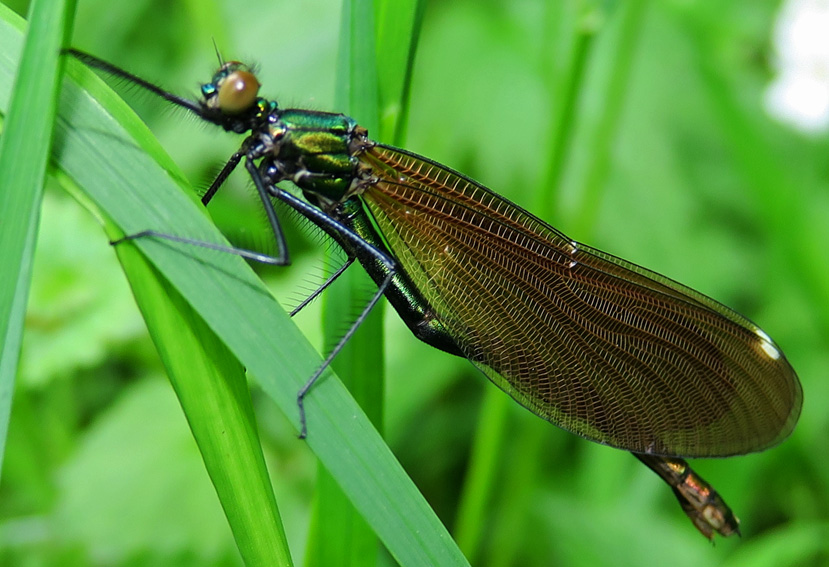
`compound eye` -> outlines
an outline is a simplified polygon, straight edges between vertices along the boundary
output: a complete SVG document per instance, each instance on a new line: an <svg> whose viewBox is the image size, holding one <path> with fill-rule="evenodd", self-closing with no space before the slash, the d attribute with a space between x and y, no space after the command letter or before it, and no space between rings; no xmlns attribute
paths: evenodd
<svg viewBox="0 0 829 567"><path fill-rule="evenodd" d="M225 114L232 115L244 112L250 108L256 101L260 84L253 73L245 70L235 70L227 75L218 86L218 108Z"/></svg>

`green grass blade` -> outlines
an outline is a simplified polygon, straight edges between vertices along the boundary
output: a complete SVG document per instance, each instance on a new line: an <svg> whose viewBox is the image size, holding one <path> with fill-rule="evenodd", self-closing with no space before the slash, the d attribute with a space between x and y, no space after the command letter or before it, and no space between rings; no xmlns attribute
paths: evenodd
<svg viewBox="0 0 829 567"><path fill-rule="evenodd" d="M20 349L43 186L50 150L60 82L59 51L71 27L71 15L74 11L74 3L57 0L37 0L31 5L29 14L30 24L16 76L0 145L0 263L6 275L0 285L0 430L0 464L3 459L13 391ZM4 83L12 83L11 74ZM20 53L19 46L10 53Z"/></svg>
<svg viewBox="0 0 829 567"><path fill-rule="evenodd" d="M244 369L193 309L167 281L133 246L118 246L119 259L128 276L135 296L191 428L245 564L251 566L275 565L291 567L293 563L262 452Z"/></svg>
<svg viewBox="0 0 829 567"><path fill-rule="evenodd" d="M426 2L420 0L375 0L375 12L377 56L377 68L379 89L380 129L377 135L382 140L397 146L403 146L405 141L411 90L411 82Z"/></svg>
<svg viewBox="0 0 829 567"><path fill-rule="evenodd" d="M321 466L317 476L314 510L309 538L306 565L322 567L334 564L348 566L370 566L376 564L378 553L376 536L342 490L333 475ZM379 123L377 70L372 0L349 0L343 3L340 28L339 63L336 84L336 97L339 107L373 131ZM378 430L382 431L384 389L382 308L378 305L333 362L333 367ZM336 345L346 325L352 324L356 313L360 312L369 299L363 291L370 288L366 275L357 268L346 272L323 297L323 326L327 345Z"/></svg>
<svg viewBox="0 0 829 567"><path fill-rule="evenodd" d="M388 3L365 0L344 2L342 10L337 92L338 107L355 117L378 139L389 141L395 139L395 124L406 106L412 58L417 36L417 27L413 25L414 6L409 3ZM317 479L316 498L306 565L373 565L377 558L375 536L345 497L336 482L326 470L320 470ZM375 425L382 430L384 393L383 380L383 345L382 306L377 306L334 362L335 368ZM359 270L352 270L340 278L340 282L325 295L325 326L329 344L334 344L342 334L342 321L350 322L368 300L364 290L373 287Z"/></svg>
<svg viewBox="0 0 829 567"><path fill-rule="evenodd" d="M473 560L477 558L486 530L487 509L491 504L493 495L498 489L498 474L503 455L502 448L507 435L506 427L510 400L498 390L491 388L484 393L484 400L481 406L477 423L477 428L464 481L453 531L459 545L467 557Z"/></svg>
<svg viewBox="0 0 829 567"><path fill-rule="evenodd" d="M125 234L150 228L221 242L221 237L204 212L176 183L177 175L153 139L124 104L101 85L88 71L72 64L70 81L64 85L56 141L55 155L59 166ZM297 427L296 392L321 360L251 270L237 257L198 248L145 239L134 244L185 299ZM307 400L309 435L307 442L334 477L401 565L463 565L467 564L448 534L352 398L331 372L326 374ZM0 31L0 54L21 37L5 16ZM11 71L7 65L0 67L0 85L6 85ZM92 98L76 86L76 82L92 93Z"/></svg>
<svg viewBox="0 0 829 567"><path fill-rule="evenodd" d="M630 87L631 70L643 24L647 4L641 0L619 4L609 15L608 28L601 39L612 44L611 48L602 49L606 44L600 43L594 53L595 59L591 63L598 71L593 83L585 85L590 96L586 97L583 116L586 133L583 145L590 150L582 153L589 157L575 173L578 196L572 228L580 234L589 234L595 230L600 206L604 195L613 146L616 139L622 108Z"/></svg>

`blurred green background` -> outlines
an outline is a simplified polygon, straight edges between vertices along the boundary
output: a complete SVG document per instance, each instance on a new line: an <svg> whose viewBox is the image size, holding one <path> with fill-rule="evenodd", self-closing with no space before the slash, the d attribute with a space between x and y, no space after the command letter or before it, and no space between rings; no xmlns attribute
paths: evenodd
<svg viewBox="0 0 829 567"><path fill-rule="evenodd" d="M782 347L803 381L805 403L798 429L784 445L762 454L693 463L742 519L743 537L708 544L693 528L664 484L627 454L588 443L538 420L495 390L469 363L428 348L387 312L387 439L399 459L453 534L475 439L499 410L507 422L493 475L496 489L479 516L472 565L712 565L829 565L829 474L826 388L820 381L829 363L829 170L827 133L801 134L769 117L763 107L764 92L775 75L772 39L779 1L574 2L450 0L427 3L414 72L406 148L465 172L578 239L661 272L730 305L759 323ZM58 187L46 194L20 370L0 491L0 565L240 565L241 561L191 437L106 238L94 220ZM81 0L73 44L183 95L194 93L215 67L212 40L226 57L257 62L264 93L282 105L333 111L340 3L320 0L233 3ZM263 442L294 557L301 564L313 496L314 458L279 412L252 386ZM205 187L240 141L122 84L118 90L139 111L196 187ZM292 308L321 280L320 236L299 227L289 230L294 266L262 272L283 304ZM265 220L243 175L233 175L232 188L210 211L233 241L266 247ZM310 338L321 344L317 302L297 319Z"/></svg>

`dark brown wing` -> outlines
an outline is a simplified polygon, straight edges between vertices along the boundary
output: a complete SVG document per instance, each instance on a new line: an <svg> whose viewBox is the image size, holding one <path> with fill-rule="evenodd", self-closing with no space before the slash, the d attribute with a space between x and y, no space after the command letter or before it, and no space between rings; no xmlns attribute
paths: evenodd
<svg viewBox="0 0 829 567"><path fill-rule="evenodd" d="M799 415L803 395L796 375L779 348L752 322L709 298L660 275L571 240L527 212L462 175L419 156L377 144L359 157L379 179L362 194L369 210L393 253L468 358L479 365L489 378L534 413L570 431L595 441L636 452L691 457L727 456L766 449L790 435Z"/></svg>

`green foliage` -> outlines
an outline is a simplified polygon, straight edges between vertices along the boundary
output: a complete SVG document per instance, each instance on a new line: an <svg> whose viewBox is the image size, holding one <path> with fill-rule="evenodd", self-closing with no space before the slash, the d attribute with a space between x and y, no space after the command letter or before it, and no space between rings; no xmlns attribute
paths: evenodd
<svg viewBox="0 0 829 567"><path fill-rule="evenodd" d="M385 433L390 447L451 532L463 532L463 548L474 565L643 565L668 556L675 565L796 565L825 562L829 479L825 450L827 388L821 378L829 361L829 284L823 247L828 240L826 137L803 137L774 122L762 109L763 89L772 73L769 40L776 2L715 3L511 2L459 0L427 5L414 68L405 147L469 174L578 239L666 274L731 305L761 325L784 350L803 381L806 402L800 424L789 441L763 454L694 464L742 518L743 538L708 544L688 522L663 484L627 454L577 440L517 408L464 362L421 345L387 312ZM238 565L240 555L170 391L157 379L162 369L100 226L59 189L46 194L0 496L0 564L53 565ZM104 2L81 2L73 44L179 93L190 94L213 66L212 37L225 57L257 61L264 93L289 106L341 111L334 105L341 9L337 2L218 3ZM291 552L299 565L304 550L324 542L308 541L314 458L263 387L253 386L253 406ZM115 84L193 183L205 185L238 143L237 137L209 129L126 86ZM277 298L289 307L319 282L319 242L292 225L287 232L295 265L285 270L262 272ZM267 242L264 220L241 174L210 211L225 234L243 244ZM312 311L297 318L305 334L319 343L318 317ZM389 137L399 108L380 108L380 130ZM377 53L382 65L405 63L400 53ZM177 222L177 211L161 212ZM390 21L381 10L375 21Z"/></svg>

